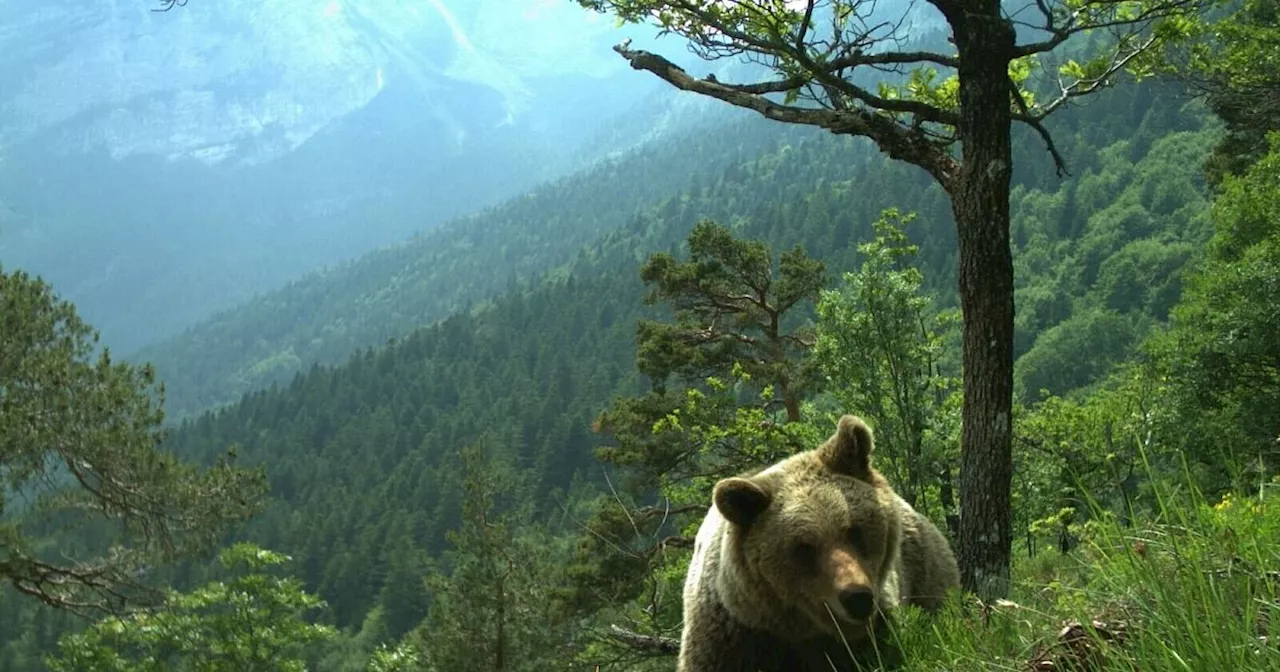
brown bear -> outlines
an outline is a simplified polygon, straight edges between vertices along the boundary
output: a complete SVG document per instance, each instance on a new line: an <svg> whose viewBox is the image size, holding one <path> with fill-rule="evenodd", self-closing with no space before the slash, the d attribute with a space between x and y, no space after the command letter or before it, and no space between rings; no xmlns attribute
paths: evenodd
<svg viewBox="0 0 1280 672"><path fill-rule="evenodd" d="M835 433L817 449L796 454L756 473L722 480L715 485L712 506L697 534L683 594L684 621L677 672L757 672L854 669L848 652L876 641L875 635L884 631L882 618L900 604L914 604L934 612L960 580L955 557L940 529L902 500L870 462L874 441L869 427L857 416L846 415L839 420Z"/></svg>

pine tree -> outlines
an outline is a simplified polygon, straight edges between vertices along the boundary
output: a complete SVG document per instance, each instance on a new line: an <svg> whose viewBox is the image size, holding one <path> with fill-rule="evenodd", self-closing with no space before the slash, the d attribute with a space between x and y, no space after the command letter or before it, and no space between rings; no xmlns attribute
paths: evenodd
<svg viewBox="0 0 1280 672"><path fill-rule="evenodd" d="M199 469L158 448L163 438L163 386L157 387L153 368L114 361L108 348L99 349L98 333L79 318L73 305L57 297L48 284L21 271L7 272L0 266L0 475L0 577L20 592L52 606L82 613L97 610L117 612L161 596L139 579L148 566L211 549L232 525L257 512L266 485L262 471L234 469L228 454L210 469ZM81 542L97 555L74 563L37 552L29 534L52 523L79 525Z"/></svg>
<svg viewBox="0 0 1280 672"><path fill-rule="evenodd" d="M452 547L444 556L443 568L432 570L426 579L432 602L426 621L405 640L425 657L427 669L520 671L557 668L550 652L568 642L562 627L558 626L549 592L556 581L549 555L553 550L545 530L531 523L521 507L521 475L506 463L486 455L485 442L469 445L461 451L461 525L446 535Z"/></svg>

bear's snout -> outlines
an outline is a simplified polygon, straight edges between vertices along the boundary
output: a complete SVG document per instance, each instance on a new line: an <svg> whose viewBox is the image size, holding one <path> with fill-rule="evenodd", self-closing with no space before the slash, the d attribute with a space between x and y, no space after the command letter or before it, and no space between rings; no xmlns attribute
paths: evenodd
<svg viewBox="0 0 1280 672"><path fill-rule="evenodd" d="M838 604L845 618L854 621L866 621L875 610L875 594L872 587L873 581L859 560L849 548L836 547L831 551L829 556L833 572L832 582L834 602Z"/></svg>
<svg viewBox="0 0 1280 672"><path fill-rule="evenodd" d="M864 585L842 591L839 598L842 607L849 617L859 620L868 620L874 611L874 596L872 590Z"/></svg>

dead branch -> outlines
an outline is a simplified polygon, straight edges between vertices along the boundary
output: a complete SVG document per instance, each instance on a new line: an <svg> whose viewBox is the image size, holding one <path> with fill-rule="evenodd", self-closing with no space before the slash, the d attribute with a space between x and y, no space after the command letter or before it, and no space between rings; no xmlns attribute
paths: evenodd
<svg viewBox="0 0 1280 672"><path fill-rule="evenodd" d="M615 51L628 60L633 69L648 71L679 89L715 98L741 108L753 110L768 119L820 127L836 134L854 135L869 138L890 158L906 161L921 167L949 189L958 175L958 164L941 143L932 142L922 133L914 131L883 114L863 109L837 110L806 108L776 103L760 95L715 82L693 78L687 72L664 57L642 50L630 50L625 42L614 47Z"/></svg>
<svg viewBox="0 0 1280 672"><path fill-rule="evenodd" d="M652 652L661 655L674 655L679 653L680 647L680 642L674 638L646 635L627 630L613 623L610 627L609 635L612 639L631 648Z"/></svg>
<svg viewBox="0 0 1280 672"><path fill-rule="evenodd" d="M95 615L121 615L138 608L158 603L162 596L160 591L142 584L136 578L146 570L136 567L117 552L106 558L93 563L81 563L71 567L60 567L23 556L13 557L0 563L0 575L6 578L16 590L55 608L62 609L83 618L91 618Z"/></svg>
<svg viewBox="0 0 1280 672"><path fill-rule="evenodd" d="M665 550L667 548L691 548L694 544L694 538L685 536L668 536L661 540L658 547Z"/></svg>
<svg viewBox="0 0 1280 672"><path fill-rule="evenodd" d="M666 507L645 506L635 510L633 514L636 519L646 519L658 516L669 516L682 515L688 513L701 512L705 512L707 506L704 504L692 504L674 508Z"/></svg>

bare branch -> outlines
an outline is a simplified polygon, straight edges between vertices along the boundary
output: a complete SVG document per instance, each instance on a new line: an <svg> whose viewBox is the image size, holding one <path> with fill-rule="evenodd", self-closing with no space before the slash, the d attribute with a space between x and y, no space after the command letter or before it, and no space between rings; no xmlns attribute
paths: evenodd
<svg viewBox="0 0 1280 672"><path fill-rule="evenodd" d="M627 630L615 624L610 626L610 637L616 641L631 648L644 650L663 655L671 655L678 654L680 649L680 642L674 638L646 635Z"/></svg>
<svg viewBox="0 0 1280 672"><path fill-rule="evenodd" d="M1039 119L1025 118L1020 118L1016 120L1032 128L1042 139L1054 162L1056 174L1059 178L1065 177L1070 175L1065 159L1061 154L1054 141L1051 134Z"/></svg>
<svg viewBox="0 0 1280 672"><path fill-rule="evenodd" d="M1050 133L1040 120L1033 118L1021 92L1013 81L1009 80L1013 98L1019 107L1020 114L1012 115L1014 119L1029 126L1039 134L1044 142L1054 162L1057 176L1061 178L1069 174L1065 159L1059 151Z"/></svg>
<svg viewBox="0 0 1280 672"><path fill-rule="evenodd" d="M696 79L666 58L646 51L629 49L624 43L613 49L629 61L633 69L649 71L679 89L715 98L739 107L752 110L769 119L821 127L833 133L867 137L873 141L891 158L907 161L924 169L949 190L955 181L959 165L943 146L928 139L923 133L904 126L885 115L865 110L835 110L803 108L776 103L760 95L738 90L717 82Z"/></svg>
<svg viewBox="0 0 1280 672"><path fill-rule="evenodd" d="M1071 99L1091 94L1109 85L1117 74L1126 68L1133 59L1148 49L1156 42L1157 38L1153 36L1148 38L1139 46L1126 53L1117 53L1113 60L1102 73L1092 78L1082 79L1062 87L1060 95L1048 104L1040 108L1032 115L1014 115L1014 120L1025 123L1040 122Z"/></svg>
<svg viewBox="0 0 1280 672"><path fill-rule="evenodd" d="M805 40L812 22L813 14L817 0L807 0L806 6L803 18L800 24L797 36L795 42L795 49L802 50L806 48Z"/></svg>
<svg viewBox="0 0 1280 672"><path fill-rule="evenodd" d="M1061 24L1042 0L1037 0L1037 6L1045 17L1044 25L1034 27L1052 35L1047 39L1016 47L1013 56L1017 58L1052 51L1077 34L1108 29L1127 29L1135 35L1143 31L1158 19L1196 11L1211 4L1205 0L1169 0L1148 5L1140 12L1131 16L1104 21L1081 20L1088 10L1098 12L1101 7L1129 5L1125 0L1093 0L1089 3L1064 16Z"/></svg>
<svg viewBox="0 0 1280 672"><path fill-rule="evenodd" d="M694 544L694 538L686 536L673 535L666 537L659 542L657 548L664 550L667 548L692 548Z"/></svg>
<svg viewBox="0 0 1280 672"><path fill-rule="evenodd" d="M6 578L17 591L37 599L50 606L65 610L83 618L90 618L95 614L121 615L142 606L159 603L161 596L160 591L142 584L137 577L146 571L117 550L110 557L91 563L78 563L71 567L60 567L25 556L12 557L0 563L0 575Z"/></svg>
<svg viewBox="0 0 1280 672"><path fill-rule="evenodd" d="M631 515L629 507L623 502L621 496L617 491L607 473L605 475L607 483L615 501L616 501L623 513L627 518L636 536L642 536L635 518Z"/></svg>
<svg viewBox="0 0 1280 672"><path fill-rule="evenodd" d="M807 337L796 334L785 334L781 336L782 339L793 343L799 347L804 349L813 348L816 344L816 339L812 337Z"/></svg>
<svg viewBox="0 0 1280 672"><path fill-rule="evenodd" d="M688 513L701 512L705 512L708 507L704 504L692 504L674 508L646 506L635 510L633 514L635 518L646 519L661 515L662 516L669 516L682 515Z"/></svg>

